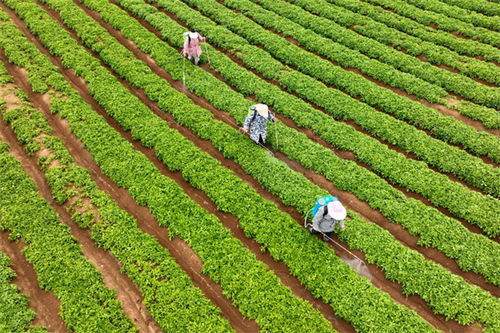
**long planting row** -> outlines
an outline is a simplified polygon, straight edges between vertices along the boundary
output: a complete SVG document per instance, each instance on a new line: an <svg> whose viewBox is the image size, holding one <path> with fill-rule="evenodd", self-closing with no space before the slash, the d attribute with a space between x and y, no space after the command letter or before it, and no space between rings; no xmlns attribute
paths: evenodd
<svg viewBox="0 0 500 333"><path fill-rule="evenodd" d="M32 154L45 150L51 153L37 160L46 177L54 198L61 205L70 202L67 208L75 222L82 227L91 229L91 236L100 247L111 251L121 264L121 269L140 289L148 309L155 320L164 332L178 332L205 331L232 332L228 322L220 316L220 311L193 285L188 276L155 238L142 232L137 226L136 220L121 208L106 194L98 189L87 170L77 165L59 138L49 134L50 126L38 110L28 106L4 112L3 117L5 121L9 122L18 139ZM10 56L11 61L18 62L14 49L22 43L2 41L2 46ZM15 32L8 38L19 38ZM56 167L51 166L55 159L58 163ZM85 199L90 204L82 204ZM36 77L37 73L29 73Z"/></svg>
<svg viewBox="0 0 500 333"><path fill-rule="evenodd" d="M473 81L459 74L453 73L421 61L414 57L395 50L391 47L366 37L362 36L327 19L312 14L299 7L281 0L276 1L270 0L251 0L264 8L270 10L279 15L280 18L274 17L270 23L277 22L283 22L287 24L283 27L287 29L291 26L291 22L282 18L284 17L338 43L347 47L346 52L358 51L400 70L411 74L428 82L438 85L450 91L459 93L466 86L468 91L473 91L477 83L469 84ZM472 113L465 112L464 115L483 122L487 128L500 128L500 114L494 109L482 106L474 105L477 111ZM347 66L357 66L350 54L344 54L341 58L348 58ZM303 36L305 40L304 45L309 42L311 31L303 30L307 32L307 40L305 33ZM500 84L500 71L493 79L494 83ZM268 14L263 16L267 21L272 16ZM292 36L300 42L300 35ZM225 2L232 6L233 2ZM262 22L267 25L266 21Z"/></svg>
<svg viewBox="0 0 500 333"><path fill-rule="evenodd" d="M250 42L236 34L228 34L228 30L220 31L225 36L214 37L213 41L218 45L225 45L216 40L230 41L235 52L243 49L246 53L239 56L244 60L248 57L259 58L259 64L265 63L266 77L280 81L289 80L290 75L301 80L302 85L308 88L313 88L310 82L316 82L316 87L320 82L305 74L310 75L347 92L352 96L358 96L366 103L374 107L379 107L384 111L400 119L408 121L422 128L428 129L436 136L446 141L461 144L478 154L484 153L496 160L500 160L500 139L490 134L478 131L452 117L445 116L433 109L399 95L374 83L363 77L340 68L317 56L307 52L242 16L214 1L188 0L179 1L169 0L160 0L156 2L168 11L180 12L178 18L182 14L189 13L192 20L197 16L198 20L192 23L205 31L207 26L213 26L214 22L201 15L200 12L210 17L218 24L247 38ZM340 103L338 112L344 111L347 105L356 104L357 108L366 108L367 105L347 96L339 91L329 89L334 96L333 101ZM298 67L300 72L291 70L280 62L270 57L268 53L257 47L249 48L241 43L263 45L273 55L285 63ZM183 5L183 1L200 10L199 12ZM324 95L319 88L315 93ZM378 111L368 108L374 112L381 114Z"/></svg>
<svg viewBox="0 0 500 333"><path fill-rule="evenodd" d="M392 143L399 143L401 148L414 152L430 164L435 165L443 171L450 172L493 195L498 196L498 173L490 166L486 165L479 159L437 140L426 140L427 136L423 133L406 124L401 124L400 128L390 119L380 113L366 115L367 109L363 108L363 103L353 102L352 108L346 109L347 105L341 103L350 101L346 99L337 102L333 99L344 95L338 95L312 79L300 74L283 71L280 75L283 79L284 87L290 90L297 91L306 97L315 96L314 101L321 106L326 106L331 113L341 110L349 111L350 115L342 114L341 117L355 118L358 123ZM212 22L208 21L202 22L198 14L182 5L178 6L169 6L168 10L177 14L179 18L188 23L190 28L204 33L216 44L228 49L235 49L236 55L241 49L243 61L250 62L249 67L259 66L266 76L271 76L281 69L277 64L262 57L256 59L251 52L247 58L246 53L248 48L238 47L237 41L231 42L227 37L229 32L222 30ZM147 20L166 34L171 35L166 29L161 29L163 25L172 22L163 15L157 15ZM240 89L244 94L251 95L255 89L259 89L258 85L266 84L266 89L278 90L260 80L255 83L255 79L251 79L252 84L245 84L251 88ZM238 79L234 74L225 77L232 82ZM150 8L144 13L155 13L154 9ZM297 110L306 110L303 103ZM258 49L252 48L256 55L259 54ZM212 48L209 53L216 53ZM176 42L178 47L179 40L177 37ZM384 120L389 121L383 125ZM412 136L412 132L417 135ZM446 158L442 155L446 154Z"/></svg>
<svg viewBox="0 0 500 333"><path fill-rule="evenodd" d="M434 331L415 313L393 302L388 295L381 292L359 276L331 252L323 242L311 236L287 215L278 210L276 206L263 200L257 193L208 155L200 152L194 145L172 130L158 117L154 116L146 107L126 93L116 78L99 66L97 61L74 43L62 44L56 43L64 48L63 61L83 76L91 75L94 79L89 83L89 87L118 121L131 129L134 137L155 148L158 157L174 170L181 170L185 178L197 186L203 186L217 195L215 203L238 216L247 234L252 235L268 249L276 260L283 260L316 297L320 297L333 306L336 314L349 320L359 331L376 331L382 329L392 331L399 329L410 331ZM115 182L128 189L139 202L149 207L161 224L168 225L173 235L183 237L190 243L216 243L211 246L196 248L205 264L204 271L211 275L219 271L233 255L229 254L215 260L205 260L206 252L213 252L213 247L229 242L221 236L223 228L200 210L183 203L176 205L171 204L181 195L165 188L159 181L161 177L155 176L156 171L146 167L147 163L143 161L140 168L133 160L118 164L114 162L111 168L116 171L110 175ZM81 127L71 127L92 151L88 143L93 140L102 146L105 139L99 134L107 131L107 126L92 113L87 114L88 109L63 108L61 104L54 107L72 123L80 121ZM65 32L52 29L37 21L40 16L49 21L37 6L32 7L32 2L19 5L15 1L9 4L16 6L20 13L34 30L41 29L41 39L45 42L71 40ZM180 112L199 114L197 107L185 105L183 98L161 82L162 89L156 91L162 95L162 102ZM247 141L242 141L257 158L263 159L268 157ZM311 320L300 315L288 321L297 323L282 323L287 326ZM245 276L247 268L243 263L232 264L243 271L237 280ZM243 283L237 293L250 297ZM224 279L232 278L224 275L215 280L224 285ZM224 136L221 126L210 127ZM294 305L290 304L281 310L288 313ZM322 326L316 326L310 331L317 331ZM98 163L102 163L101 156L96 156ZM280 232L276 232L276 226L282 226ZM68 5L73 3L61 2L58 5ZM232 148L239 150L240 146L236 144ZM31 9L36 16L29 16ZM219 230L219 235L214 235L215 230ZM26 19L25 14L34 19ZM91 128L93 133L85 133ZM103 166L106 173L109 167ZM322 261L314 260L321 256ZM231 204L231 210L225 204ZM169 212L165 206L171 206ZM116 146L115 142L109 145Z"/></svg>
<svg viewBox="0 0 500 333"><path fill-rule="evenodd" d="M211 49L211 66L246 95L255 95L261 101L273 106L275 110L292 118L302 126L312 129L328 142L339 148L353 150L360 161L373 167L375 171L397 184L419 193L430 199L434 204L446 207L455 214L482 227L492 237L500 233L497 217L500 213L499 201L489 196L481 195L449 180L446 176L438 174L428 169L423 163L408 159L375 140L356 131L352 127L334 121L329 117L296 98L283 92L279 89L238 66L229 59L215 50ZM146 15L157 11L144 3L141 11L136 11L137 14L146 13L144 18L162 31L163 37L178 47L182 45L182 29L165 15ZM143 32L131 33L123 32L161 65L166 65L167 61L157 55L167 53L166 47L148 45L143 48L140 41L145 38L155 39L142 28ZM227 100L234 100L238 106L245 99L227 87L218 84L216 79L206 74L202 82L213 82L216 91ZM379 183L372 174L355 167L353 171L362 183ZM487 184L499 188L500 175L491 167L492 174ZM129 1L121 4L132 10L139 7L140 1ZM225 102L220 108L230 112L236 108ZM290 129L284 129L279 136L288 136ZM173 75L177 75L178 71L167 65L167 70L174 71ZM210 95L204 97L211 101L217 97ZM331 151L324 150L323 154L332 155ZM469 205L466 200L473 200L474 204ZM173 58L169 62L175 62L180 60ZM187 86L193 79L189 77ZM476 211L471 210L471 206L475 206ZM194 89L199 93L206 91ZM468 172L475 172L471 167Z"/></svg>
<svg viewBox="0 0 500 333"><path fill-rule="evenodd" d="M357 68L363 73L383 82L403 90L418 97L423 98L432 102L441 102L447 94L443 88L428 83L406 73L403 73L390 66L377 61L323 37L288 20L265 10L247 1L224 1L224 4L230 8L238 10L246 16L252 19L257 23L267 28L271 28L276 32L294 38L301 45L312 51L337 63L342 67L348 67Z"/></svg>
<svg viewBox="0 0 500 333"><path fill-rule="evenodd" d="M288 202L304 212L309 209L314 197L327 194L303 178L270 158L267 153L241 137L241 135L220 122L212 121L206 126L211 116L192 104L180 93L176 98L177 102L185 101L185 105L176 106L163 98L159 98L160 106L167 107L175 116L190 122L191 127L197 132L203 133L202 137L209 138L219 146L223 146L223 152L229 156L235 155L238 162L247 170L253 169L253 174L258 177L262 184L281 197L284 202ZM265 212L275 211L269 207L265 210L260 210L257 219L249 220L244 217L248 209L255 209L254 204L263 201L245 186L237 186L229 179L223 180L217 177L213 171L204 172L200 179L188 168L182 172L188 172L188 179L206 192L217 204L221 210L228 211L240 217L244 231L261 241L270 239L269 243L264 242L267 249L287 262L288 255L295 252L300 255L310 246L306 244L298 249L297 244L309 243L310 238L298 239L305 232L292 221L289 225L281 223L278 215L265 217ZM367 232L366 223L356 217L349 226L344 235L364 235L367 247L371 248L370 254L374 258L387 258L387 254L377 253L379 251L390 249L394 250L393 255L400 252L403 247L395 242L389 233L375 226L371 232ZM434 264L429 264L435 268L434 277L446 275L456 282L461 281L460 290L474 290L489 304L485 311L480 311L480 320L490 327L496 326L494 317L490 317L490 309L497 307L495 299L480 289L469 285L459 278L454 278L445 270ZM117 25L124 25L132 29L128 15L119 15L115 8L108 3L91 1L92 7L99 8L102 16L112 20ZM445 302L441 294L436 298L432 293L428 293L430 299L436 299L433 307L452 317L459 312L448 311L449 303ZM275 226L283 226L278 237L275 232L263 232L260 217L265 221L270 217ZM167 89L164 83L158 82L143 88L156 96L163 91L163 96L167 95ZM67 17L61 12L64 17L76 24L76 16L80 19L79 27L86 27L81 21L83 15L74 8L67 7ZM103 35L94 35L91 39L103 42L103 53L122 54L115 48L113 53L107 53L105 45L111 41ZM149 82L154 82L153 77L144 78L145 70L137 68L135 73L141 73L133 82L138 83L144 79ZM429 280L418 280L411 292L429 287ZM381 236L382 242L379 247L372 242L368 242L374 235ZM396 273L395 269L401 272L401 266L391 266L391 261L386 261L388 270ZM426 262L421 255L415 254L414 262L418 265ZM141 42L151 46L162 42L145 39ZM218 188L217 184L230 184L224 189ZM458 315L457 319L469 322L464 316ZM155 146L158 153L164 156L160 151L163 147ZM398 275L404 280L408 272ZM176 161L176 165L183 166L182 161ZM297 266L293 265L291 270L296 272ZM118 59L116 63L123 63L123 59ZM465 297L470 301L474 302L474 298ZM241 198L247 198L246 202L241 202ZM419 271L413 278L418 279ZM124 63L131 65L132 61ZM220 133L224 128L226 133ZM126 75L127 78L135 75ZM440 287L443 283L437 283Z"/></svg>
<svg viewBox="0 0 500 333"><path fill-rule="evenodd" d="M385 187L388 192L379 192L371 197L366 195L366 187L377 189L384 188L384 182L376 182L366 176L350 163L340 161L335 155L321 146L313 144L288 128L279 126L280 141L286 138L286 144L281 144L278 148L288 153L291 158L296 158L298 151L304 152L303 156L299 162L311 167L311 156L321 156L330 170L326 172L318 167L312 166L317 171L326 175L346 190L353 190L376 207L383 207L390 187ZM149 50L152 57L178 80L182 79L182 73L179 69L181 62L177 57L176 50L167 47L157 39L138 25L131 22L127 15L119 12L113 6L103 7L103 5L98 6L93 2L84 1L88 6L99 11L102 16L136 43L143 50ZM230 112L240 123L245 116L248 102L202 70L188 70L189 76L187 83L189 88L204 97L220 109ZM161 20L160 15L146 15L146 19L162 24L165 38L177 40L177 44L182 44L181 30L177 24L167 24L168 20ZM151 12L151 7L139 1L128 1L126 5L137 13L146 13ZM255 90L257 97L271 98L278 102L278 107L289 104L286 100L280 101L270 88L267 95L264 91ZM241 76L243 72L229 71L233 77L241 77L241 82L246 82L248 87L259 87L249 76ZM415 224L422 226L421 220L427 217L432 220L438 216L425 212L420 205L418 209L421 213L414 218ZM456 245L462 244L464 234L469 232L464 228L452 222L457 233ZM229 60L211 51L213 64ZM396 203L401 199L401 195L395 190L393 194ZM394 218L394 209L384 211ZM416 208L408 206L401 209L412 211ZM359 179L359 183L353 185L352 178ZM298 206L298 210L305 212L307 208ZM442 223L450 222L454 220L445 218ZM408 220L410 216L406 215L400 221ZM142 67L138 71L143 72L148 70ZM491 272L493 276L497 275L494 268ZM434 220L429 226L433 225L438 221ZM493 259L493 267L498 263ZM345 178L344 172L350 176ZM450 243L444 241L442 245ZM290 200L285 202L290 205ZM275 192L281 190L272 189ZM352 140L352 136L347 138ZM261 88L266 90L265 86ZM81 35L85 35L82 31Z"/></svg>
<svg viewBox="0 0 500 333"><path fill-rule="evenodd" d="M447 234L451 236L453 229L456 236L455 240L441 241L435 238L427 241L439 243L439 248L444 249L452 258L463 257L457 253L465 249L463 246L464 234L471 237L471 245L477 246L480 242L483 250L476 249L462 259L469 257L466 262L462 262L463 268L467 270L474 266L488 276L491 282L496 280L496 259L487 255L470 261L472 255L478 251L485 253L495 252L496 244L479 235L473 235L465 228L455 221L446 217L434 209L430 208L415 200L403 200L403 204L408 206L396 211L386 206L388 198L392 198L392 203L396 205L400 204L404 196L385 183L379 181L367 187L373 180L363 183L364 178L358 182L352 182L354 169L345 172L350 165L356 168L355 164L338 159L335 155L321 146L313 143L304 136L290 130L285 137L287 144L283 144L279 147L293 159L299 159L299 162L339 182L345 182L343 186L355 192L365 200L369 201L375 208L380 209L389 217L401 223L409 223L408 211L411 217L414 211L420 212L410 219L416 221L412 228L414 233L427 232L428 228L435 229L437 223L448 230ZM106 56L112 54L104 49L100 42L94 48L95 52L100 52L103 59L107 62L123 77L130 81L133 85L141 87L147 92L149 87L143 85L144 79L131 74L132 72L122 70L124 62L133 55L114 41L110 41L113 56ZM238 114L237 118L241 121L246 114L249 102L241 98L233 104L228 103L230 94L221 95L219 92L222 86L212 88L208 88L207 83L212 82L206 74L202 85L192 89L196 91L205 91L203 95L217 107L221 109L228 109L237 110ZM88 20L89 28L82 24L83 14L76 15L77 8L72 8L67 15L63 15L67 24L78 31L81 36L88 36L91 30L95 34L98 28L93 21ZM182 78L181 70L182 66L178 67L181 63L180 59L175 59L176 55L169 59L163 59L164 63L171 63L170 68L177 68L177 79ZM149 68L142 63L138 64L134 63L128 67L137 67L136 71L142 73L150 72ZM314 163L309 156L322 156L324 163ZM101 34L88 40L101 40L107 36L104 31L101 27ZM155 44L150 40L142 46L151 49L161 41L157 40ZM157 49L154 53L161 55L167 54L168 50L164 49ZM387 191L378 193L374 190L367 192L366 188L378 189L382 187ZM134 40L139 43L147 37L143 35ZM423 228L422 218L431 222ZM128 31L132 28L128 19L125 23ZM159 99L155 93L149 96L153 100ZM221 138L217 136L210 139L214 142ZM106 18L113 15L107 13L101 15ZM247 171L252 174L253 163ZM94 2L90 2L92 9L97 6ZM328 170L321 169L323 165L328 165ZM152 90L156 92L159 88L156 85ZM491 261L491 266L482 260ZM202 124L202 130L209 126ZM334 170L334 165L338 165L338 170ZM280 133L287 128L281 127ZM195 126L191 123L187 123L190 127ZM171 54L177 52L171 49ZM138 6L139 3L130 3ZM114 26L119 22L113 22ZM179 64L173 64L176 60ZM225 141L218 143L223 145ZM299 209L305 213L306 210ZM485 266L489 267L484 271ZM118 54L123 55L118 58ZM253 175L258 179L258 175Z"/></svg>
<svg viewBox="0 0 500 333"><path fill-rule="evenodd" d="M101 276L97 270L84 256L81 249L74 239L70 234L69 227L63 224L55 212L39 194L36 186L23 169L18 161L5 150L0 156L0 229L12 231L11 240L22 238L27 244L23 252L27 260L32 264L37 275L40 286L44 289L55 294L61 303L60 314L69 329L76 332L129 332L136 331L130 319L125 316L118 301L115 297L115 292L105 287Z"/></svg>
<svg viewBox="0 0 500 333"><path fill-rule="evenodd" d="M465 0L441 0L441 2L444 2L454 6L460 7L471 11L475 11L481 13L485 15L494 16L500 16L500 5L490 2L487 0L477 0L473 1Z"/></svg>
<svg viewBox="0 0 500 333"><path fill-rule="evenodd" d="M466 161L471 161L471 156L458 149L433 139L429 140L428 136L409 125L396 120L373 109L365 104L355 100L337 91L329 89L319 82L301 73L291 70L275 60L259 48L245 45L245 41L181 3L166 2L160 1L159 5L175 15L189 25L191 29L197 30L208 36L211 42L222 48L226 49L244 62L247 67L255 69L267 78L276 80L287 90L297 92L302 97L324 108L333 116L344 119L353 119L365 129L405 150L413 152L420 158L444 171L448 171L452 168ZM451 129L447 126L440 126L442 132L446 131L448 138L463 142L473 138L475 133L481 137L475 146L482 151L491 150L498 150L497 139L492 136L474 131L470 132L468 126ZM443 155L447 155L446 159L453 159L453 165L443 166L446 162ZM500 154L495 152L489 156L494 159L499 159ZM426 122L425 118L420 117L419 121ZM435 122L431 121L435 126L435 130L439 127ZM462 135L462 130L466 131L469 135ZM460 156L460 158L455 158L451 156ZM482 163L477 159L473 158L477 162ZM476 186L481 187L480 182Z"/></svg>
<svg viewBox="0 0 500 333"><path fill-rule="evenodd" d="M213 20L246 39L252 44L261 45L272 55L283 62L296 68L302 72L318 79L326 83L331 84L355 97L360 96L363 101L371 106L378 107L387 112L395 115L396 117L410 121L424 128L432 130L432 126L428 126L416 122L413 113L421 114L425 114L427 118L433 118L433 122L447 120L451 123L455 122L464 125L452 118L443 116L439 112L382 87L361 76L333 65L328 61L306 51L258 25L258 24L233 12L215 1L182 0ZM464 91L461 93L480 104L496 107L500 107L500 90L482 85L469 79L468 86L476 86L471 92ZM394 109L414 109L412 114L407 114ZM391 103L399 103L399 108L391 107ZM321 48L321 44L316 40L316 48ZM159 0L160 5L171 1ZM374 99L372 93L376 93L379 98ZM236 3L236 1L232 2L225 1L224 3ZM310 40L315 36L309 36Z"/></svg>
<svg viewBox="0 0 500 333"><path fill-rule="evenodd" d="M500 55L497 48L493 46L498 44L498 36L493 32L479 33L474 37L486 43L492 43L494 45L483 44L474 40L460 38L444 31L436 30L421 24L415 21L384 9L378 6L353 0L325 0L331 4L343 7L349 10L369 17L388 26L432 43L444 46L461 54L472 56L482 55L486 60L500 61ZM413 13L421 10L415 7ZM465 33L461 29L460 33Z"/></svg>
<svg viewBox="0 0 500 333"><path fill-rule="evenodd" d="M391 45L398 50L406 50L410 56L425 56L430 63L447 65L470 77L480 78L486 81L494 83L498 82L499 69L493 64L481 61L477 59L459 55L445 47L440 46L406 34L398 30L389 27L370 18L348 10L341 7L334 6L323 0L287 0L287 2L294 4L320 17L325 18L357 33L375 40L383 44ZM500 61L500 57L496 60Z"/></svg>
<svg viewBox="0 0 500 333"><path fill-rule="evenodd" d="M336 62L343 67L357 68L363 73L368 75L394 87L399 88L411 94L425 99L430 102L445 104L445 99L441 98L448 95L443 88L423 82L411 75L397 71L391 66L379 62L366 56L323 37L308 29L304 29L301 25L271 11L266 10L251 2L263 2L255 0L226 0L222 2L228 7L239 11L259 24L293 38L309 50ZM471 79L440 69L436 69L447 76L442 81L451 83L446 85L447 90L457 93L467 98L476 99L476 96L483 96L497 93L500 98L500 90L485 86ZM268 4L274 1L263 1ZM429 89L433 91L425 91Z"/></svg>
<svg viewBox="0 0 500 333"><path fill-rule="evenodd" d="M134 196L143 202L143 195L149 196L148 200L158 203L149 207L160 210L156 216L162 216L162 224L166 226L165 218L176 220L170 222L171 235L178 235L187 241L199 255L205 265L204 269L216 282L221 284L225 293L238 306L246 317L255 319L262 329L275 332L282 331L311 331L332 332L329 322L325 319L308 303L294 296L265 265L257 261L254 255L220 225L219 221L191 201L178 185L162 176L146 158L132 149L131 145L122 139L110 128L103 129L104 124L101 118L99 125L89 128L85 135L94 136L93 141L84 141L94 155L98 154L102 169L111 168L111 172L127 174L127 187L132 191L142 191ZM141 236L134 248L130 243L134 237L132 233L128 234L131 218L124 218L124 225L113 226L114 220L128 216L124 212L108 211L106 206L106 213L103 217L106 227L102 226L103 220L95 226L99 233L95 240L108 248L114 244L113 254L116 250L127 264L125 269L135 275L142 287L150 288L146 305L151 301L157 303L156 313L166 331L193 331L206 330L215 332L230 331L229 325L219 317L213 307L203 309L208 304L187 292L167 290L154 285L164 281L176 280L176 276L165 276L167 265L162 267L159 261L161 257L146 253L148 241L142 246L140 242L148 237ZM93 112L75 96L71 96L72 101L52 100L56 107L63 115L70 111L63 108L74 110L76 103L78 112L85 107L89 112ZM57 196L66 200L69 194L65 191L61 192L61 179L72 181L66 175L51 175L50 179L55 180L59 189ZM162 130L162 142L179 142L179 134L167 128ZM104 200L102 195L93 194L92 199L100 202ZM137 276L141 270L155 280L150 281L144 276ZM180 288L189 280L180 279L176 282ZM187 303L177 308L172 299L180 298L176 302ZM96 118L89 115L82 126ZM82 221L86 227L89 222L85 217ZM120 180L119 185L126 181L114 177L115 181ZM103 131L101 135L94 134L99 130ZM142 234L136 229L136 237ZM177 318L185 318L185 323ZM78 174L83 178L81 169ZM135 171L134 179L130 175ZM112 216L111 222L106 220ZM153 188L146 187L149 183ZM98 142L108 142L104 145ZM84 183L79 177L79 182Z"/></svg>
<svg viewBox="0 0 500 333"><path fill-rule="evenodd" d="M478 34L483 35L489 42L496 41L496 46L499 46L500 40L500 35L487 29L500 31L500 18L487 16L444 3L436 0L406 0L404 1L368 0L368 2L394 9L396 13L416 20L422 24L427 25L432 22L438 25L438 28L447 31L457 31L461 34L464 30L468 35L463 35L475 38ZM414 9L416 7L421 9Z"/></svg>
<svg viewBox="0 0 500 333"><path fill-rule="evenodd" d="M19 292L19 287L11 283L11 282L16 276L15 272L10 268L11 262L8 256L0 251L0 308L2 309L0 312L0 332L6 332L19 333L23 332L38 333L48 332L46 328L40 326L36 327L31 326L32 321L36 315L35 311L28 307L28 298ZM5 143L0 141L0 156L5 153L4 149L8 149Z"/></svg>

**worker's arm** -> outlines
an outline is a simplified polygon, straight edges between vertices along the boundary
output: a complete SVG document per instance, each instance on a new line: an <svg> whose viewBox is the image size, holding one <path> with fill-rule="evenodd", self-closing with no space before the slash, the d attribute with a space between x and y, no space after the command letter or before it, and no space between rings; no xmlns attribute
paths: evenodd
<svg viewBox="0 0 500 333"><path fill-rule="evenodd" d="M273 113L269 112L268 119L269 121L274 122L275 122L276 119Z"/></svg>
<svg viewBox="0 0 500 333"><path fill-rule="evenodd" d="M345 228L344 220L339 220L341 221L338 221L339 226L341 230L344 230Z"/></svg>
<svg viewBox="0 0 500 333"><path fill-rule="evenodd" d="M254 110L245 118L244 123L243 129L246 133L247 132L250 125L251 121L254 117L255 110Z"/></svg>

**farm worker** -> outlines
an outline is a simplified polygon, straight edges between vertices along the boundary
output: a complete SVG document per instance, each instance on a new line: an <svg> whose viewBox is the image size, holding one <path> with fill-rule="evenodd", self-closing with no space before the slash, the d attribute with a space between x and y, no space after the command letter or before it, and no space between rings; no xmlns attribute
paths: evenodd
<svg viewBox="0 0 500 333"><path fill-rule="evenodd" d="M267 133L267 122L270 121L275 122L275 117L269 110L268 106L264 104L256 104L251 106L250 107L250 112L244 121L243 131L247 134L250 129L250 137L255 143L260 144L258 143L264 144L266 139Z"/></svg>
<svg viewBox="0 0 500 333"><path fill-rule="evenodd" d="M194 64L197 65L199 61L202 51L199 43L206 41L206 38L201 36L198 32L185 32L184 35L185 37L184 46L182 51L182 55L185 56L187 55L189 60L194 59Z"/></svg>
<svg viewBox="0 0 500 333"><path fill-rule="evenodd" d="M347 214L345 209L340 201L336 200L331 202L326 205L321 206L317 211L312 221L312 226L311 233L314 234L321 232L330 238L331 238L336 225L338 222L340 229L345 230L344 220Z"/></svg>

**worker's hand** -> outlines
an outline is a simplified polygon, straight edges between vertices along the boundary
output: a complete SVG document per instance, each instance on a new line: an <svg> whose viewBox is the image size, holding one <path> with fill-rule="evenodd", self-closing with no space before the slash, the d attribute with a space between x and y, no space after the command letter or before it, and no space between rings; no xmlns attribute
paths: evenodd
<svg viewBox="0 0 500 333"><path fill-rule="evenodd" d="M246 129L242 127L239 129L245 133L248 133L248 129Z"/></svg>
<svg viewBox="0 0 500 333"><path fill-rule="evenodd" d="M344 226L340 226L341 231L342 230L345 230L347 228Z"/></svg>

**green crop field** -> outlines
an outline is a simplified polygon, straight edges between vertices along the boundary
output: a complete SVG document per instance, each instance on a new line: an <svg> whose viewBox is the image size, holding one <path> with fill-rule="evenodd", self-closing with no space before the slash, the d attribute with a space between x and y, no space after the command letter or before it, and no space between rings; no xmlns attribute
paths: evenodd
<svg viewBox="0 0 500 333"><path fill-rule="evenodd" d="M490 0L0 0L0 332L208 332L375 332L500 332L500 2ZM337 196L348 211L344 229L336 228L331 241L310 233L304 226L318 197ZM256 145L241 129L253 103L267 104L277 120L269 124L266 143ZM185 32L195 31L206 38L198 65L181 55Z"/></svg>

